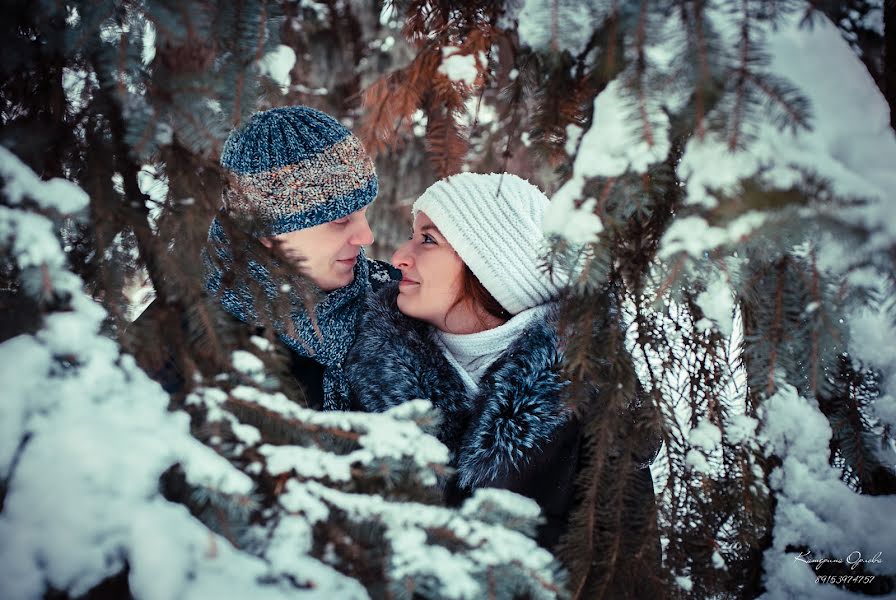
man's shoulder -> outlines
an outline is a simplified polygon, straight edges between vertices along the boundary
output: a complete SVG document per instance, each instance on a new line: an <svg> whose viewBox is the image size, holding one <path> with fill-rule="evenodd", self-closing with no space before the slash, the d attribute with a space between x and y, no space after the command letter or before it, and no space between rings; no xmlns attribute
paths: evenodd
<svg viewBox="0 0 896 600"><path fill-rule="evenodd" d="M401 272L391 265L383 261L367 258L369 274L368 277L374 291L378 290L392 282L401 280Z"/></svg>

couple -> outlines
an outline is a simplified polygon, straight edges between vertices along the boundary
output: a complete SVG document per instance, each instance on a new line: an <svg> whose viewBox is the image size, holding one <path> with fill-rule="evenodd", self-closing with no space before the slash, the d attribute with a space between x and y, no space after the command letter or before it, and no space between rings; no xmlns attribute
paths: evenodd
<svg viewBox="0 0 896 600"><path fill-rule="evenodd" d="M301 300L292 300L288 318L256 310L258 298L228 276L236 252L219 218L212 223L209 236L213 255L206 257L207 289L232 316L252 327L273 322L279 340L292 351L292 375L302 384L312 407L333 410L381 411L414 398L430 399L442 413L439 437L452 453L456 476L445 485L445 502L455 506L479 487L503 487L537 500L547 520L539 532L539 542L551 549L565 530L574 495L573 486L580 463L581 425L563 401L562 359L556 328L559 287L538 268L542 240L541 225L549 201L539 189L514 175L464 173L436 182L415 201L413 234L392 256L394 268L366 258L362 247L374 240L364 212L378 191L373 164L356 137L328 115L306 107L289 107L260 112L227 139L220 163L230 173L225 193L229 218L268 250L272 261L297 270L325 293L311 317ZM251 260L247 269L271 298L284 288L266 265ZM649 468L639 475L649 483Z"/></svg>

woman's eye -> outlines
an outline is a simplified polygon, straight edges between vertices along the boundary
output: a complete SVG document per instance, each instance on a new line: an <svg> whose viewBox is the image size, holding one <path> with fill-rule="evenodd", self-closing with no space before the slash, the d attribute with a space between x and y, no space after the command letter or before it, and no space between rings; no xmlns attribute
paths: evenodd
<svg viewBox="0 0 896 600"><path fill-rule="evenodd" d="M423 234L422 235L422 243L425 244L436 244L436 240L430 235L425 233Z"/></svg>

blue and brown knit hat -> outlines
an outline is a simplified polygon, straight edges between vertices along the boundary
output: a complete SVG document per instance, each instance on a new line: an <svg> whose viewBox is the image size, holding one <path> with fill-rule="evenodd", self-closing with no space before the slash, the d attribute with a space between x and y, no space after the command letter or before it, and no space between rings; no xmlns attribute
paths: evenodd
<svg viewBox="0 0 896 600"><path fill-rule="evenodd" d="M322 112L305 105L272 109L253 115L245 126L232 132L225 143L220 163L229 173L224 192L225 203L230 216L254 237L269 237L318 225L347 216L372 202L378 192L378 183L373 163L358 138L333 118Z"/></svg>

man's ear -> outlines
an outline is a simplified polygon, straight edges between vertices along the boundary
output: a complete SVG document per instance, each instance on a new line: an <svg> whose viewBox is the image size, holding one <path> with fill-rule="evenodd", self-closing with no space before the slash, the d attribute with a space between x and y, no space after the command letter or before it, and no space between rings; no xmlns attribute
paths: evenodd
<svg viewBox="0 0 896 600"><path fill-rule="evenodd" d="M271 238L267 237L260 237L262 238L258 238L261 244L265 247L269 249L273 248L273 242Z"/></svg>

